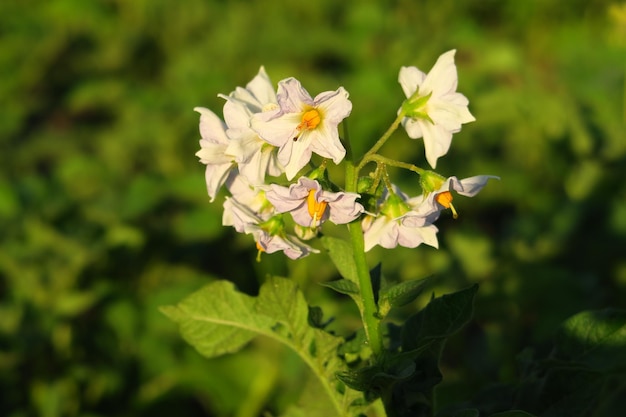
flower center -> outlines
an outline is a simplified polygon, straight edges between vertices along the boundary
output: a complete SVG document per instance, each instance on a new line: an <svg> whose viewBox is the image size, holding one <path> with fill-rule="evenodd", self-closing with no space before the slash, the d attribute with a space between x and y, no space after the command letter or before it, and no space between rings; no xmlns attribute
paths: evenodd
<svg viewBox="0 0 626 417"><path fill-rule="evenodd" d="M299 131L315 129L321 122L321 116L317 109L312 109L305 112L302 116L301 123L296 127Z"/></svg>
<svg viewBox="0 0 626 417"><path fill-rule="evenodd" d="M440 193L435 196L435 201L445 208L449 208L452 210L453 216L455 219L459 216L452 204L453 197L450 191L445 191L441 193Z"/></svg>
<svg viewBox="0 0 626 417"><path fill-rule="evenodd" d="M324 201L318 202L315 197L316 189L311 189L307 197L307 204L308 212L312 218L311 227L316 227L318 222L323 215L327 207L328 203Z"/></svg>

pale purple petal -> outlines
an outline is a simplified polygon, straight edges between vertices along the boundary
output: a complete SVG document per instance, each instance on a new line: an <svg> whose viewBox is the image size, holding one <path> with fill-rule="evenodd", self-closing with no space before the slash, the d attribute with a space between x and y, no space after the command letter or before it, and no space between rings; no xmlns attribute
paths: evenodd
<svg viewBox="0 0 626 417"><path fill-rule="evenodd" d="M210 110L202 107L195 107L194 111L200 113L200 120L199 129L202 138L211 143L222 144L228 144L228 138L225 132L226 126L222 120Z"/></svg>
<svg viewBox="0 0 626 417"><path fill-rule="evenodd" d="M261 222L262 220L252 212L249 208L232 198L226 198L226 199L223 205L224 210L222 218L222 224L225 226L233 226L237 232L244 233L246 229L249 225L255 225Z"/></svg>
<svg viewBox="0 0 626 417"><path fill-rule="evenodd" d="M266 193L266 197L274 206L277 212L280 213L290 212L300 206L306 203L306 199L309 193L309 189L300 182L292 184L288 187L281 186L276 184L271 184L268 191Z"/></svg>
<svg viewBox="0 0 626 417"><path fill-rule="evenodd" d="M471 197L475 196L487 183L489 179L495 179L499 180L500 178L496 176L486 175L480 175L467 178L460 180L461 189L453 188L458 194L466 196Z"/></svg>
<svg viewBox="0 0 626 417"><path fill-rule="evenodd" d="M349 94L343 87L339 87L336 91L320 93L314 100L315 106L323 116L323 123L334 124L336 126L344 119L350 115L352 108L352 102L348 99Z"/></svg>
<svg viewBox="0 0 626 417"><path fill-rule="evenodd" d="M278 84L277 102L284 113L300 113L307 107L314 107L314 103L312 98L297 79L291 77L281 81Z"/></svg>
<svg viewBox="0 0 626 417"><path fill-rule="evenodd" d="M403 247L414 248L423 243L425 243L436 248L438 247L438 242L436 236L438 229L433 224L429 224L422 227L407 227L403 225L399 226L398 244Z"/></svg>
<svg viewBox="0 0 626 417"><path fill-rule="evenodd" d="M320 201L328 201L328 206L327 211L329 214L329 220L335 224L345 224L353 221L363 213L364 209L362 205L355 200L361 196L355 193L339 192L335 193L323 192Z"/></svg>
<svg viewBox="0 0 626 417"><path fill-rule="evenodd" d="M295 237L291 236L270 235L265 231L259 227L254 225L250 225L246 227L246 233L253 235L258 245L267 253L272 253L282 251L291 259L298 259L308 255L311 253L319 253L319 251L305 244Z"/></svg>

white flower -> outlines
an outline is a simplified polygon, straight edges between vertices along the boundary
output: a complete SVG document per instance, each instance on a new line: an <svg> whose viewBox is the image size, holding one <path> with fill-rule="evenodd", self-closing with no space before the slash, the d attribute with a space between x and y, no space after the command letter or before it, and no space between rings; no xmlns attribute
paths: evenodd
<svg viewBox="0 0 626 417"><path fill-rule="evenodd" d="M251 185L247 179L235 170L231 174L226 181L226 188L231 192L231 197L227 197L224 203L224 210L222 220L222 224L226 226L233 226L238 232L243 233L245 223L259 223L267 220L276 213L272 205L265 196L265 191L260 187Z"/></svg>
<svg viewBox="0 0 626 417"><path fill-rule="evenodd" d="M215 198L217 193L226 180L229 172L234 166L234 157L226 152L229 142L228 138L225 131L226 127L223 121L211 111L202 107L197 107L193 109L200 114L200 123L199 127L201 136L200 144L201 148L196 154L200 159L200 162L206 165L205 175L208 194L212 202Z"/></svg>
<svg viewBox="0 0 626 417"><path fill-rule="evenodd" d="M251 183L256 185L264 183L265 175L278 176L282 174L284 168L277 162L276 148L263 140L258 135L250 126L250 121L253 114L277 109L278 107L275 91L264 68L261 67L258 74L247 84L245 88L239 87L228 96L218 95L226 100L223 111L225 121L228 127L226 131L230 141L226 152L234 156L241 174L245 176Z"/></svg>
<svg viewBox="0 0 626 417"><path fill-rule="evenodd" d="M256 246L259 251L259 256L261 252L272 253L279 251L283 251L288 258L292 259L298 259L306 256L312 253L319 253L319 250L315 249L299 240L297 237L287 234L272 234L262 227L257 225L250 224L246 226L245 233L253 235L256 242Z"/></svg>
<svg viewBox="0 0 626 417"><path fill-rule="evenodd" d="M461 125L475 120L468 108L469 102L465 96L460 93L456 92L458 80L454 59L455 49L441 55L431 70L427 75L415 67L402 67L399 74L399 82L407 98L402 107L398 112L405 111L406 117L401 121L409 137L415 139L423 137L426 157L430 165L435 169L438 158L448 153L452 138L452 134L461 130Z"/></svg>
<svg viewBox="0 0 626 417"><path fill-rule="evenodd" d="M422 198L409 199L406 195L395 188L393 193L386 190L380 205L380 214L376 216L366 216L363 221L365 252L377 245L389 249L394 248L399 245L405 247L414 248L424 243L438 249L438 241L436 235L438 231L437 227L432 224L432 210L422 205Z"/></svg>
<svg viewBox="0 0 626 417"><path fill-rule="evenodd" d="M436 189L425 189L425 194L415 199L415 204L422 206L422 211L430 213L430 219L434 222L439 215L442 209L451 209L454 218L458 217L455 207L452 205L453 197L451 191L455 191L457 194L469 197L473 197L481 191L487 183L489 179L500 179L499 177L490 175L478 175L460 180L454 176L445 179L431 181L437 183L441 180ZM422 183L423 189L434 184L428 184ZM410 223L410 220L405 221Z"/></svg>
<svg viewBox="0 0 626 417"><path fill-rule="evenodd" d="M344 157L346 152L339 138L338 131L338 124L351 113L352 105L348 98L348 93L341 87L335 91L322 92L313 99L296 78L289 78L279 82L277 97L279 108L274 111L259 113L253 116L251 124L253 129L257 131L262 138L272 145L279 147L278 156L279 162L284 165L287 179L291 180L309 162L313 152L323 157L332 159L337 165Z"/></svg>
<svg viewBox="0 0 626 417"><path fill-rule="evenodd" d="M307 227L315 228L328 219L335 224L346 224L356 219L363 211L363 206L355 200L361 196L355 193L343 192L331 192L323 189L317 181L306 177L301 177L298 182L287 187L271 184L266 194L267 199L273 204L277 212L282 213L289 212L297 224Z"/></svg>

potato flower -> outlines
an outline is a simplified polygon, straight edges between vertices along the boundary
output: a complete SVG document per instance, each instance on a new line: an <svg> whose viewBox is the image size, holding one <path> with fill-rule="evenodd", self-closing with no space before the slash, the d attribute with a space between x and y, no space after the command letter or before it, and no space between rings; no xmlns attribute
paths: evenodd
<svg viewBox="0 0 626 417"><path fill-rule="evenodd" d="M468 99L460 93L456 92L458 80L454 59L455 49L441 55L431 70L427 75L415 67L402 67L399 73L399 82L407 98L397 113L404 112L406 116L402 119L402 123L409 137L413 139L423 137L426 158L432 169L436 167L437 159L447 153L451 144L452 134L461 130L461 125L476 120L468 110Z"/></svg>
<svg viewBox="0 0 626 417"><path fill-rule="evenodd" d="M424 243L438 249L438 241L436 235L438 231L437 227L432 224L433 218L433 209L424 205L421 196L411 199L395 187L393 191L386 190L379 205L379 215L367 215L363 221L365 252L369 251L376 245L389 249L399 246L414 248Z"/></svg>
<svg viewBox="0 0 626 417"><path fill-rule="evenodd" d="M215 199L217 193L226 180L231 169L235 166L234 157L226 152L229 144L229 140L226 134L226 126L222 120L210 110L202 107L197 107L193 109L200 114L200 123L199 128L201 136L200 144L201 148L196 154L200 159L200 162L206 165L205 176L208 194L211 202Z"/></svg>
<svg viewBox="0 0 626 417"><path fill-rule="evenodd" d="M355 200L360 197L357 193L341 192L331 192L323 189L318 181L302 176L297 182L287 187L271 184L265 196L274 206L277 212L282 213L289 212L296 223L302 226L314 228L327 220L337 224L346 224L356 219L364 210L362 205Z"/></svg>
<svg viewBox="0 0 626 417"><path fill-rule="evenodd" d="M322 92L313 99L296 78L289 78L279 82L277 96L279 108L274 111L258 113L253 116L251 123L252 128L266 141L272 145L279 147L278 160L285 168L287 179L291 180L310 160L313 153L332 160L336 165L344 158L346 151L339 138L338 129L338 124L351 113L352 105L343 86L335 91Z"/></svg>
<svg viewBox="0 0 626 417"><path fill-rule="evenodd" d="M258 135L250 126L250 121L253 114L278 109L276 94L264 67L261 67L257 75L244 88L238 87L227 96L223 95L218 95L227 100L224 106L223 113L227 128L226 133L230 141L225 153L233 155L241 175L245 176L251 183L258 185L264 183L265 175L277 176L281 175L284 169L277 161L276 148L262 139Z"/></svg>

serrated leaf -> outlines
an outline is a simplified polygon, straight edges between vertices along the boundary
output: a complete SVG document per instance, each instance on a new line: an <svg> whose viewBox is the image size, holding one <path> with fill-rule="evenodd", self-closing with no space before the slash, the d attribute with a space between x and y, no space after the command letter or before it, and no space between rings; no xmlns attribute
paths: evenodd
<svg viewBox="0 0 626 417"><path fill-rule="evenodd" d="M415 300L423 291L428 283L428 279L406 281L392 286L381 292L379 304L379 312L384 317L392 308L403 306Z"/></svg>
<svg viewBox="0 0 626 417"><path fill-rule="evenodd" d="M407 351L419 349L435 340L445 339L460 329L471 319L473 312L473 300L478 288L478 284L473 286L452 294L448 294L430 301L426 307L415 315L409 318L403 327L402 336L402 344L403 350Z"/></svg>
<svg viewBox="0 0 626 417"><path fill-rule="evenodd" d="M345 240L327 236L321 237L322 244L327 251L333 263L336 267L342 277L357 284L358 282L358 277L352 249L349 242Z"/></svg>
<svg viewBox="0 0 626 417"><path fill-rule="evenodd" d="M255 299L236 290L231 282L223 281L217 281L210 284L188 297L176 306L161 307L161 311L172 320L178 324L183 338L205 356L212 357L237 351L259 334L270 335L275 321L269 317L257 314L254 307Z"/></svg>
<svg viewBox="0 0 626 417"><path fill-rule="evenodd" d="M411 362L406 362L404 367L397 367L397 369L385 369L378 365L365 367L352 371L338 372L337 377L348 386L356 390L366 392L371 399L379 395L381 391L394 382L400 380L410 377L415 371L415 365Z"/></svg>
<svg viewBox="0 0 626 417"><path fill-rule="evenodd" d="M258 298L239 293L230 282L216 281L188 297L176 306L161 307L161 311L178 324L183 337L203 355L211 357L233 352L239 349L257 335L267 336L285 345L296 352L309 368L321 387L321 391L327 395L330 407L339 415L348 415L347 409L357 394L350 389L340 393L335 390L335 374L344 369L345 365L337 354L337 349L343 340L320 329L311 327L308 322L309 307L295 283L286 279L271 277L261 287Z"/></svg>

